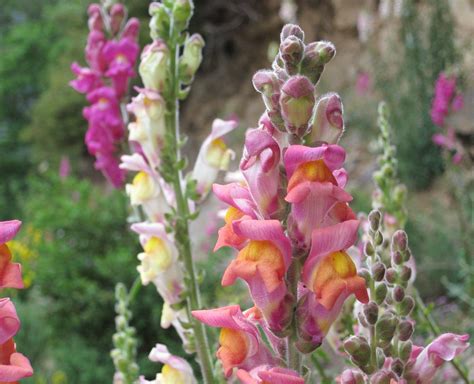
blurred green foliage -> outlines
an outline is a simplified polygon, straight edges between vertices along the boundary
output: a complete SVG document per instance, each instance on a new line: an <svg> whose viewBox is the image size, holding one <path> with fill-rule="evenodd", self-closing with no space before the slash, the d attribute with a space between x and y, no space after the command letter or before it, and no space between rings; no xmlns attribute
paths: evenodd
<svg viewBox="0 0 474 384"><path fill-rule="evenodd" d="M393 56L382 58L374 67L378 69L377 76L377 85L390 107L392 125L398 128L395 136L400 162L400 171L403 181L410 186L419 189L427 188L443 170L443 162L439 148L434 145L431 138L437 129L431 120L430 113L435 81L439 73L460 59L454 41L453 19L446 0L436 0L428 3L429 17L428 23L423 17L414 0L408 0L403 2L399 37ZM393 70L385 70L393 67L397 68ZM397 44L401 42L401 50Z"/></svg>
<svg viewBox="0 0 474 384"><path fill-rule="evenodd" d="M136 254L140 251L136 236L128 230L126 220L127 200L123 193L116 191L107 191L84 180L80 181L72 177L62 180L53 173L29 179L30 191L24 199L24 222L41 231L41 240L37 246L36 275L31 288L20 296L19 310L23 326L17 338L18 347L30 357L39 377L50 378L57 370L65 373L68 383L95 383L110 382L113 372L113 366L109 354L114 326L114 288L116 283L121 281L130 286L136 275ZM134 325L138 329L142 372L153 376L157 368L147 361L148 353L158 339L170 343L172 347L177 345L177 337L173 331L163 330L159 327L162 302L153 286L142 287L139 300L133 305ZM95 367L90 370L83 367Z"/></svg>

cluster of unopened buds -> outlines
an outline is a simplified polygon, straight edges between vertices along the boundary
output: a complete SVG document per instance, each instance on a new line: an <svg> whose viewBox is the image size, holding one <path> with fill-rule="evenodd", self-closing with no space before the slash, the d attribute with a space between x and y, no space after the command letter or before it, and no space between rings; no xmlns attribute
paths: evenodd
<svg viewBox="0 0 474 384"><path fill-rule="evenodd" d="M410 316L415 306L415 300L408 294L414 279L414 261L409 247L406 233L401 229L392 234L390 244L383 234L385 232L381 213L376 210L369 213L366 240L364 245L365 263L359 274L365 278L369 293L370 301L364 305L355 305L354 314L358 321L354 329L355 335L344 341L344 348L352 362L359 370L349 369L343 372L337 381L342 384L354 384L371 383L375 384L390 383L408 384L413 383L431 383L437 371L445 361L450 361L469 347L467 335L456 335L449 332L438 337L425 348L414 345L412 339L415 322ZM389 258L384 257L388 249Z"/></svg>
<svg viewBox="0 0 474 384"><path fill-rule="evenodd" d="M20 328L20 322L14 305L10 298L0 298L0 382L5 383L12 383L22 379L33 375L33 370L27 357L16 351L16 345L13 338L18 332ZM15 237L21 226L21 222L17 220L0 222L0 289L11 288L20 289L24 287L21 272L21 264L11 262L12 256L7 243Z"/></svg>
<svg viewBox="0 0 474 384"><path fill-rule="evenodd" d="M455 129L451 126L446 127L446 119L454 112L460 111L464 105L464 99L463 95L459 90L457 84L457 76L441 72L436 82L431 111L431 118L434 124L447 130L445 134L439 133L434 134L432 139L434 143L444 149L451 154L451 159L454 164L459 164L463 159L463 149L457 138Z"/></svg>
<svg viewBox="0 0 474 384"><path fill-rule="evenodd" d="M208 310L193 311L193 315L201 321L211 326L221 328L217 355L223 366L226 377L231 377L235 367L237 376L243 383L303 383L302 368L302 357L320 346L331 325L338 315L346 299L353 294L363 303L369 302L364 279L357 274L356 266L347 251L356 242L359 223L348 204L353 198L344 189L347 179L346 171L342 167L345 157L344 149L336 144L344 131L342 104L339 96L333 93L317 95L316 86L325 66L335 56L335 48L331 43L323 41L304 44L304 32L297 25L287 25L282 29L280 50L270 70L263 70L256 73L253 80L254 86L262 95L266 108L257 128L247 130L244 152L240 165L243 181L224 185L214 185L214 192L218 198L229 205L225 218L225 225L220 229L216 249L226 245L238 250L237 256L225 270L222 280L224 286L232 285L238 277L246 282L255 306L243 312L238 305Z"/></svg>
<svg viewBox="0 0 474 384"><path fill-rule="evenodd" d="M119 167L117 152L125 134L125 127L122 104L126 98L129 86L129 80L135 76L134 68L139 51L138 39L139 22L136 18L132 18L127 21L126 9L123 4L117 3L110 6L91 4L88 9L89 18L88 23L90 30L85 51L85 56L88 67L80 67L78 63L73 63L71 67L77 78L69 83L76 91L85 94L90 105L83 110L83 114L89 125L85 138L86 145L90 154L96 157L95 167L103 173L113 186L117 188L121 187L125 179L125 174Z"/></svg>

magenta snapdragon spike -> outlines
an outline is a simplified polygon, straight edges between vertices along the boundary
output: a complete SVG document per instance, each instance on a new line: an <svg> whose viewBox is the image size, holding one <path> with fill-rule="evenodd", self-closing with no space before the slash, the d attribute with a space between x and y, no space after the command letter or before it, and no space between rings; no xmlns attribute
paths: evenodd
<svg viewBox="0 0 474 384"><path fill-rule="evenodd" d="M225 224L219 231L216 249L226 246L234 248L238 253L225 270L222 280L222 286L232 285L238 279L245 281L255 306L251 311L254 315L249 317L236 306L193 312L194 316L206 324L222 328L218 356L224 366L226 376L230 376L235 366L234 374L242 383L304 383L300 358L319 347L347 298L352 295L365 304L368 299L364 278L357 276L357 268L348 251L356 242L359 223L348 204L353 198L344 190L348 173L342 168L346 153L337 143L344 130L343 111L340 98L335 94L317 95L317 83L325 65L335 54L334 46L327 42L304 44L304 33L297 25L287 25L282 29L280 50L271 70L260 70L253 78L254 87L262 96L266 109L259 121L258 127L247 131L240 169L243 181L213 187L214 194L229 207L225 216ZM230 313L238 314L238 318L257 326L262 331L248 342L248 332L228 322L216 321L216 317L231 319ZM267 335L266 347L274 358L265 364L258 359L248 359L263 346L248 348L253 345L261 345L258 335Z"/></svg>
<svg viewBox="0 0 474 384"><path fill-rule="evenodd" d="M20 321L17 315L13 302L8 298L0 298L0 382L16 382L19 380L33 375L33 369L27 357L16 351L16 346L13 337L18 333L20 326ZM16 263L12 263L10 249L6 243L13 239L16 235L20 228L21 222L17 220L0 222L0 289L7 288L14 288L19 289L23 288L23 283L21 275L21 266Z"/></svg>
<svg viewBox="0 0 474 384"><path fill-rule="evenodd" d="M434 96L431 109L431 118L433 123L446 130L446 134L438 133L434 134L432 138L433 142L450 154L451 160L456 165L461 163L465 155L461 143L457 140L454 128L447 124L446 121L452 113L461 110L464 105L464 100L463 95L459 90L457 84L457 79L454 75L450 76L442 72L439 76L435 85Z"/></svg>
<svg viewBox="0 0 474 384"><path fill-rule="evenodd" d="M95 167L102 172L113 186L117 188L121 187L125 178L124 171L120 169L117 155L118 145L124 138L125 130L125 124L121 106L125 99L130 79L136 75L134 69L139 50L137 41L139 21L132 18L125 23L126 8L121 4L115 4L108 10L97 4L91 4L88 9L89 18L88 23L90 30L85 51L85 56L88 67L82 67L75 63L71 64L71 69L77 77L69 83L77 92L85 94L91 106L84 108L84 116L88 123L88 130L85 137L85 142L89 153L96 158Z"/></svg>

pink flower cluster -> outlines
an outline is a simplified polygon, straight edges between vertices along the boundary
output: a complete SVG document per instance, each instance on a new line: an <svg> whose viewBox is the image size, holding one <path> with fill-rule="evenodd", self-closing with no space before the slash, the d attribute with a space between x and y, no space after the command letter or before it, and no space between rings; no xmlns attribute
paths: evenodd
<svg viewBox="0 0 474 384"><path fill-rule="evenodd" d="M244 383L304 383L304 379L297 372L279 365L293 343L301 353L309 353L320 346L332 323L337 317L346 299L353 294L363 303L367 303L368 297L364 279L357 275L356 266L347 250L356 242L359 223L348 204L353 198L344 190L347 180L347 173L342 167L345 157L344 149L336 144L343 132L342 104L339 96L333 93L316 96L315 86L324 66L335 54L334 46L327 42L317 42L304 45L304 32L296 25L288 25L282 30L280 52L273 64L273 70L258 71L253 79L255 88L262 94L267 110L261 117L258 128L247 130L244 150L240 166L243 181L213 186L215 195L229 206L224 225L219 231L216 247L230 246L237 251L237 256L227 267L222 278L222 286L232 285L238 279L245 281L255 306L245 311L236 305L209 310L194 311L193 315L205 324L221 329L217 356L222 363L225 375L232 376L235 367L237 377ZM271 345L264 343L258 329L262 328Z"/></svg>
<svg viewBox="0 0 474 384"><path fill-rule="evenodd" d="M33 375L33 370L28 359L22 354L17 352L15 343L13 338L19 330L20 324L14 305L9 298L0 298L0 382L5 383L16 382L21 379ZM21 222L17 220L0 222L0 289L9 288L13 288L20 289L24 287L21 275L21 265L16 263L11 262L11 254L7 242L13 239L20 228Z"/></svg>
<svg viewBox="0 0 474 384"><path fill-rule="evenodd" d="M431 118L434 123L439 126L444 126L446 118L451 110L454 111L458 111L464 107L464 99L462 94L457 91L456 86L456 78L453 76L449 77L444 73L440 73L435 85L434 97L431 110Z"/></svg>
<svg viewBox="0 0 474 384"><path fill-rule="evenodd" d="M459 92L456 85L456 77L452 76L448 76L444 73L441 73L436 81L434 97L431 110L431 118L433 123L441 127L445 127L445 122L450 113L458 111L462 109L464 105L464 99L462 93ZM459 164L462 160L462 152L461 147L456 140L454 128L448 126L446 135L438 133L432 136L433 142L453 154L452 160L454 164Z"/></svg>
<svg viewBox="0 0 474 384"><path fill-rule="evenodd" d="M115 153L117 149L117 144L124 138L125 130L121 107L121 103L127 92L129 80L136 75L134 69L139 50L137 42L139 23L137 19L131 18L126 22L126 9L121 3L113 5L108 12L98 4L91 4L88 9L89 19L89 34L85 51L85 56L89 67L80 67L78 63L73 63L71 67L77 78L69 83L77 91L85 94L90 105L82 111L89 124L85 139L88 150L96 158L95 167L100 170L115 187L120 187L124 181L124 172L118 167L119 163Z"/></svg>

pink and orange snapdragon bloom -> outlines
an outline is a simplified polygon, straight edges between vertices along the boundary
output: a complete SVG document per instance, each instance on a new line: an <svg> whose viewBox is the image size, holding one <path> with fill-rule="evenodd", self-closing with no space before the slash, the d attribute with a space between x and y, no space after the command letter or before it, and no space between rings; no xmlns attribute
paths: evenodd
<svg viewBox="0 0 474 384"><path fill-rule="evenodd" d="M0 298L0 383L16 383L21 379L33 375L33 370L28 359L22 354L17 352L15 343L13 338L19 330L20 326L20 321L18 317L13 302L8 298ZM17 220L0 222L0 289L9 288L13 288L20 289L24 287L21 272L21 265L11 261L12 256L7 243L14 238L21 226L21 222Z"/></svg>
<svg viewBox="0 0 474 384"><path fill-rule="evenodd" d="M336 144L343 132L342 102L334 92L316 97L315 84L320 77L299 75L292 64L297 53L292 56L288 53L300 49L301 73L307 68L322 71L323 65L335 55L334 47L328 42L313 43L303 46L303 31L298 27L289 24L283 30L280 54L274 62L273 70L259 71L254 78L255 88L262 94L267 110L260 119L258 128L247 130L244 151L240 165L244 181L221 185L215 184L213 190L217 197L229 206L225 218L225 224L219 231L216 249L225 246L233 247L238 254L225 270L222 280L222 286L233 285L237 278L246 282L255 307L242 312L238 305L208 310L193 311L193 315L204 323L221 329L217 356L222 363L225 375L229 378L234 372L242 383L304 383L298 372L279 366L278 357L287 347L285 343L291 335L296 336L296 347L303 353L309 353L319 346L339 313L345 300L352 295L365 304L369 300L364 279L357 275L356 266L347 251L356 242L359 223L349 205L353 197L344 190L348 175L343 168L345 150ZM262 328L270 341L272 349L262 341L257 327Z"/></svg>
<svg viewBox="0 0 474 384"><path fill-rule="evenodd" d="M104 9L98 4L91 4L88 9L89 19L89 34L85 51L86 60L89 67L81 67L76 63L72 64L71 69L77 77L69 83L76 91L85 94L90 105L83 110L84 117L88 122L89 126L85 138L85 142L89 153L96 158L95 167L103 173L113 186L117 188L121 187L125 179L125 172L120 169L117 155L118 145L123 139L125 134L125 123L122 115L121 104L126 96L130 79L136 75L134 69L139 50L139 46L137 42L139 23L136 18L131 18L126 22L126 9L122 4L118 3L111 6L108 11Z"/></svg>

